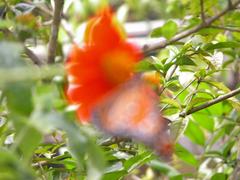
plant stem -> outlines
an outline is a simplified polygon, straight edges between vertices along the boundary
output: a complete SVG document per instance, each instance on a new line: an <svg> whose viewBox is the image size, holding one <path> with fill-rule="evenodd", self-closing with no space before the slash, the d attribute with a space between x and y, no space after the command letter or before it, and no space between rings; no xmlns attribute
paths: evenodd
<svg viewBox="0 0 240 180"><path fill-rule="evenodd" d="M224 95L220 96L217 98L209 101L201 105L194 107L190 109L186 112L184 112L180 113L180 117L184 117L191 114L204 109L218 103L223 101L236 95L240 93L240 88L237 89L232 91Z"/></svg>
<svg viewBox="0 0 240 180"><path fill-rule="evenodd" d="M189 84L176 94L173 98L173 100L174 100L186 90L196 79L193 79ZM162 112L164 110L170 105L168 104L166 104L160 111Z"/></svg>
<svg viewBox="0 0 240 180"><path fill-rule="evenodd" d="M34 64L39 65L37 66L43 65L43 63L38 57L35 53L34 55L34 52L27 47L25 45L24 50L27 56L31 59Z"/></svg>
<svg viewBox="0 0 240 180"><path fill-rule="evenodd" d="M163 42L148 46L145 46L144 51L145 55L147 55L151 53L153 51L164 48L169 45L178 41L192 34L197 32L202 29L208 27L210 27L212 23L220 18L230 11L237 7L240 3L240 0L237 1L231 4L231 6L229 6L224 9L220 12L214 16L207 19L205 19L205 23L202 23L192 28L182 32L176 35L171 39L167 41L167 40Z"/></svg>
<svg viewBox="0 0 240 180"><path fill-rule="evenodd" d="M64 0L54 0L55 4L53 16L53 20L51 29L51 33L49 42L48 51L48 63L54 63L55 56L56 54L57 42L59 27L61 20L61 16L64 3Z"/></svg>
<svg viewBox="0 0 240 180"><path fill-rule="evenodd" d="M240 29L228 27L222 26L209 26L212 28L219 29L232 32L240 32Z"/></svg>
<svg viewBox="0 0 240 180"><path fill-rule="evenodd" d="M205 19L204 6L204 0L200 0L201 14L202 23L205 24Z"/></svg>

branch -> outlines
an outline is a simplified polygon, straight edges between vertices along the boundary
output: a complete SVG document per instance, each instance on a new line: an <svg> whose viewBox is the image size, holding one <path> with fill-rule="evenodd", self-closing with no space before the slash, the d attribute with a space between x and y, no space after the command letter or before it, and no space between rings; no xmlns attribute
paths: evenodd
<svg viewBox="0 0 240 180"><path fill-rule="evenodd" d="M27 56L31 59L34 64L39 65L39 66L43 64L43 63L34 52L24 45L24 51ZM2 31L5 36L8 36L8 34L13 34L13 32L12 32L8 29L3 29ZM0 31L1 33L1 28Z"/></svg>
<svg viewBox="0 0 240 180"><path fill-rule="evenodd" d="M55 58L56 53L57 41L58 34L60 22L61 22L61 17L64 1L65 0L54 0L55 4L53 16L53 20L51 29L51 33L49 42L48 51L48 63L53 63Z"/></svg>
<svg viewBox="0 0 240 180"><path fill-rule="evenodd" d="M224 95L220 96L217 98L207 102L207 103L200 105L196 107L194 107L186 112L184 112L180 113L180 117L184 117L191 114L206 108L218 103L223 101L236 95L240 93L240 88L237 89L232 91Z"/></svg>
<svg viewBox="0 0 240 180"><path fill-rule="evenodd" d="M220 29L232 32L239 32L240 34L240 29L228 27L220 26L210 26L211 28Z"/></svg>
<svg viewBox="0 0 240 180"><path fill-rule="evenodd" d="M172 98L173 100L177 99L177 97L183 93L186 89L196 81L196 79L194 79L188 84L180 91ZM166 109L169 105L170 104L166 104L163 108L161 108L160 112L161 112Z"/></svg>
<svg viewBox="0 0 240 180"><path fill-rule="evenodd" d="M220 12L214 16L207 19L205 19L205 23L203 23L199 24L199 25L187 30L180 33L176 35L171 39L168 42L167 40L163 42L156 44L144 47L144 53L147 55L151 53L153 51L164 48L169 45L182 39L196 32L197 32L202 29L208 27L215 21L226 14L227 13L232 10L240 4L240 0L239 0L234 3L231 4L231 6L229 6L224 9Z"/></svg>
<svg viewBox="0 0 240 180"><path fill-rule="evenodd" d="M200 0L201 14L202 23L205 24L205 19L204 6L204 0Z"/></svg>
<svg viewBox="0 0 240 180"><path fill-rule="evenodd" d="M228 5L231 9L233 7L232 2L232 0L228 0Z"/></svg>
<svg viewBox="0 0 240 180"><path fill-rule="evenodd" d="M38 57L35 53L34 55L34 52L27 47L25 45L24 50L27 56L31 59L33 63L40 66L41 65L43 65L43 63Z"/></svg>

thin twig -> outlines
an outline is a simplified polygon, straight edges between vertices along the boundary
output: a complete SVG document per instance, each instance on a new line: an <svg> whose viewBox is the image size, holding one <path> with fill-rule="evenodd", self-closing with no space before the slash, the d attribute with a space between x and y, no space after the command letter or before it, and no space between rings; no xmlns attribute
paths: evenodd
<svg viewBox="0 0 240 180"><path fill-rule="evenodd" d="M49 42L48 51L48 63L53 63L55 58L57 45L57 39L58 35L59 27L61 21L61 17L64 1L65 0L54 0L55 4L53 16L53 21L51 29L51 33Z"/></svg>
<svg viewBox="0 0 240 180"><path fill-rule="evenodd" d="M192 84L193 84L193 82L197 79L193 79L191 82L180 91L172 98L174 100L180 95ZM169 105L170 104L166 104L163 108L161 108L160 112L161 112L166 109Z"/></svg>
<svg viewBox="0 0 240 180"><path fill-rule="evenodd" d="M233 7L232 2L232 0L228 0L228 4L229 8L232 8Z"/></svg>
<svg viewBox="0 0 240 180"><path fill-rule="evenodd" d="M196 107L194 107L186 112L182 112L180 115L180 117L184 117L191 114L206 108L218 103L228 99L229 98L230 98L240 93L240 88L237 89L232 91L224 95L220 96L217 98L207 102L203 104Z"/></svg>
<svg viewBox="0 0 240 180"><path fill-rule="evenodd" d="M76 43L74 39L74 35L71 31L67 26L66 15L62 14L61 16L62 16L63 21L61 21L61 26L68 36L70 40L72 43ZM29 1L24 0L28 3L32 4L41 11L45 13L50 16L54 16L54 15L50 10L45 8L42 6L37 5ZM45 21L44 25L47 25L52 24L52 21L48 21L47 24Z"/></svg>
<svg viewBox="0 0 240 180"><path fill-rule="evenodd" d="M203 24L205 24L205 18L204 5L204 0L200 0L201 16L201 19Z"/></svg>
<svg viewBox="0 0 240 180"><path fill-rule="evenodd" d="M63 20L61 24L62 29L65 31L69 38L72 43L77 44L74 38L74 35L71 30L68 26L67 21L65 20Z"/></svg>
<svg viewBox="0 0 240 180"><path fill-rule="evenodd" d="M224 30L232 32L240 32L240 29L228 27L221 26L217 26L213 25L215 26L209 26L212 28Z"/></svg>
<svg viewBox="0 0 240 180"><path fill-rule="evenodd" d="M196 96L198 88L199 88L201 81L199 80L198 79L197 84L194 90L194 91L190 97L188 103L186 104L191 105L191 103L194 97ZM187 106L187 108L188 108L188 107Z"/></svg>
<svg viewBox="0 0 240 180"><path fill-rule="evenodd" d="M227 7L220 12L214 16L207 19L205 19L205 23L202 23L192 28L182 32L176 35L171 39L167 41L167 40L160 43L155 44L153 45L145 46L144 51L145 55L147 55L151 53L153 51L164 48L169 45L178 41L196 32L197 32L202 29L210 26L213 22L217 20L221 17L225 15L227 13L232 10L240 4L240 0L237 1L231 4L233 5Z"/></svg>

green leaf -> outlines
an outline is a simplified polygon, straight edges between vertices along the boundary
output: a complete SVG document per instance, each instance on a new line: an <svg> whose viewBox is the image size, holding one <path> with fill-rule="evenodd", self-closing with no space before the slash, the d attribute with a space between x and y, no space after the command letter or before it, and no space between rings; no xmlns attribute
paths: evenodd
<svg viewBox="0 0 240 180"><path fill-rule="evenodd" d="M138 167L143 164L153 159L153 156L151 152L144 152L129 159L124 162L124 169L128 172L130 172L137 167Z"/></svg>
<svg viewBox="0 0 240 180"><path fill-rule="evenodd" d="M197 97L193 99L189 105L189 108L191 108L196 105L202 103L206 102L212 99L212 98L198 97Z"/></svg>
<svg viewBox="0 0 240 180"><path fill-rule="evenodd" d="M229 92L231 90L229 88L222 83L221 82L211 81L210 80L206 81L205 80L202 82L205 82L216 87L216 88L225 92Z"/></svg>
<svg viewBox="0 0 240 180"><path fill-rule="evenodd" d="M240 43L238 42L231 41L233 42L227 41L229 42L221 42L214 44L210 43L206 45L203 49L208 51L211 50L225 48L236 48L240 47Z"/></svg>
<svg viewBox="0 0 240 180"><path fill-rule="evenodd" d="M223 102L219 102L219 103L213 105L207 108L207 109L211 116L213 116L213 117L218 115L219 116L220 116L225 113L224 111Z"/></svg>
<svg viewBox="0 0 240 180"><path fill-rule="evenodd" d="M231 150L235 144L236 143L235 140L231 140L231 141L226 142L224 146L222 151L222 155L226 158L228 157L231 152Z"/></svg>
<svg viewBox="0 0 240 180"><path fill-rule="evenodd" d="M88 177L90 178L93 173L99 177L99 179L102 175L103 171L105 167L105 159L103 154L100 148L88 134L80 127L75 124L69 124L65 122L61 125L64 125L65 123L65 127L61 127L67 132L68 138L68 145L70 149L71 154L77 159L78 165L80 169L79 170L80 172L84 170L85 163L88 163ZM88 158L86 162L85 157L87 154Z"/></svg>
<svg viewBox="0 0 240 180"><path fill-rule="evenodd" d="M151 33L151 37L160 37L162 36L168 39L169 39L175 35L176 34L178 30L178 26L177 25L174 21L170 20L168 21L161 27L154 29Z"/></svg>
<svg viewBox="0 0 240 180"><path fill-rule="evenodd" d="M221 128L222 129L219 129L214 133L213 138L212 136L208 143L205 149L206 149L206 151L210 150L213 145L221 138L225 135L225 130Z"/></svg>
<svg viewBox="0 0 240 180"><path fill-rule="evenodd" d="M211 178L211 180L227 180L228 179L228 175L224 173L218 173L214 174Z"/></svg>
<svg viewBox="0 0 240 180"><path fill-rule="evenodd" d="M40 143L42 139L42 134L35 128L31 125L29 124L25 124L25 125L21 131L17 134L14 146L18 145L20 149L22 154L25 161L29 161L31 157L32 158L34 150L35 150Z"/></svg>
<svg viewBox="0 0 240 180"><path fill-rule="evenodd" d="M0 24L0 29L9 28L9 27L14 25L14 22L9 20L5 20L1 19Z"/></svg>
<svg viewBox="0 0 240 180"><path fill-rule="evenodd" d="M87 179L101 179L102 175L103 175L106 163L105 162L105 158L103 153L99 146L94 142L92 140L88 140L88 148L87 153L89 158L88 169L88 175Z"/></svg>
<svg viewBox="0 0 240 180"><path fill-rule="evenodd" d="M175 153L178 157L180 159L189 164L193 166L198 166L198 161L193 154L181 145L177 143L175 147Z"/></svg>
<svg viewBox="0 0 240 180"><path fill-rule="evenodd" d="M24 63L25 62L21 60L20 56L22 51L23 51L23 47L19 43L5 42L0 42L0 67L3 68L11 68L23 65Z"/></svg>
<svg viewBox="0 0 240 180"><path fill-rule="evenodd" d="M12 152L0 148L0 179L3 180L7 179L12 180L16 179L21 180L35 180L35 178L31 169L27 167L26 166L24 163L22 163L16 155L11 153Z"/></svg>
<svg viewBox="0 0 240 180"><path fill-rule="evenodd" d="M87 137L82 134L77 128L71 125L70 126L66 126L67 130L67 135L69 139L68 141L68 145L70 152L73 156L77 160L80 171L83 171L86 162L84 158L87 152L88 148L88 141Z"/></svg>
<svg viewBox="0 0 240 180"><path fill-rule="evenodd" d="M129 173L136 168L146 163L147 162L151 161L153 158L153 156L151 152L146 152L142 153L130 158L123 163L123 167L120 168L122 169L117 168L117 170L112 172L105 173L102 179L105 180L111 179L115 180L115 179L117 180L123 177Z"/></svg>
<svg viewBox="0 0 240 180"><path fill-rule="evenodd" d="M174 141L178 140L178 139L182 134L185 130L187 125L186 121L183 119L178 119L180 120L173 121L170 126L171 137L173 140Z"/></svg>
<svg viewBox="0 0 240 180"><path fill-rule="evenodd" d="M149 164L152 168L158 171L162 174L169 176L167 177L171 177L173 178L177 176L178 174L179 176L179 172L177 170L170 166L166 163L161 162L157 160L152 160Z"/></svg>
<svg viewBox="0 0 240 180"><path fill-rule="evenodd" d="M171 105L180 109L181 109L181 105L177 102L179 101L169 98L163 98L162 100L161 98L161 103L168 104L166 105Z"/></svg>
<svg viewBox="0 0 240 180"><path fill-rule="evenodd" d="M107 173L102 177L102 180L118 180L122 177L128 173L124 170L120 171L118 171Z"/></svg>
<svg viewBox="0 0 240 180"><path fill-rule="evenodd" d="M197 123L196 123L191 120L189 120L188 125L186 129L184 134L194 143L204 146L205 142L205 138L204 134L202 130Z"/></svg>
<svg viewBox="0 0 240 180"><path fill-rule="evenodd" d="M138 62L136 66L136 71L139 72L143 72L149 70L153 70L152 65L148 60L145 60Z"/></svg>
<svg viewBox="0 0 240 180"><path fill-rule="evenodd" d="M27 83L23 83L19 82L20 83L8 84L4 90L4 92L7 98L7 105L11 113L22 115L28 117L31 113L33 109L32 95L31 84Z"/></svg>
<svg viewBox="0 0 240 180"><path fill-rule="evenodd" d="M215 125L213 118L210 114L206 112L207 113L203 113L206 111L202 112L197 112L193 114L192 115L193 119L200 125L204 128L210 131L211 132L213 132L214 128L214 123Z"/></svg>
<svg viewBox="0 0 240 180"><path fill-rule="evenodd" d="M178 175L176 176L170 177L170 180L184 180L182 175Z"/></svg>
<svg viewBox="0 0 240 180"><path fill-rule="evenodd" d="M193 60L189 57L185 55L181 55L183 56L178 57L176 61L176 64L181 66L184 65L191 65L195 66L197 65L193 62L195 61L191 61Z"/></svg>
<svg viewBox="0 0 240 180"><path fill-rule="evenodd" d="M239 100L233 97L228 99L227 98L227 102L229 102L233 108L234 108L238 111L240 112L240 104Z"/></svg>

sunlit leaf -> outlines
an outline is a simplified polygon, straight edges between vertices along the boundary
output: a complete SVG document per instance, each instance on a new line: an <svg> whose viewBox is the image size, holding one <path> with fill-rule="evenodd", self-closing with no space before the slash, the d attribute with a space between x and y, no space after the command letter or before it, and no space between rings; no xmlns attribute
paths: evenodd
<svg viewBox="0 0 240 180"><path fill-rule="evenodd" d="M178 158L191 165L196 166L198 165L198 161L193 154L181 145L180 144L176 144L175 149L175 153L178 157Z"/></svg>
<svg viewBox="0 0 240 180"><path fill-rule="evenodd" d="M218 173L214 174L211 178L211 180L227 180L228 177L227 174L223 173Z"/></svg>
<svg viewBox="0 0 240 180"><path fill-rule="evenodd" d="M151 34L151 37L160 37L162 36L168 39L169 39L175 35L176 34L178 30L178 26L177 25L174 21L170 20L167 22L161 27L154 29Z"/></svg>
<svg viewBox="0 0 240 180"><path fill-rule="evenodd" d="M204 146L205 142L205 138L204 134L202 130L197 123L196 123L191 120L189 120L187 127L184 133L190 140L197 144Z"/></svg>
<svg viewBox="0 0 240 180"><path fill-rule="evenodd" d="M235 41L231 42L229 41L227 42L221 42L214 44L208 44L203 48L206 50L211 50L225 48L235 48L240 47L240 43L238 42L233 42Z"/></svg>

